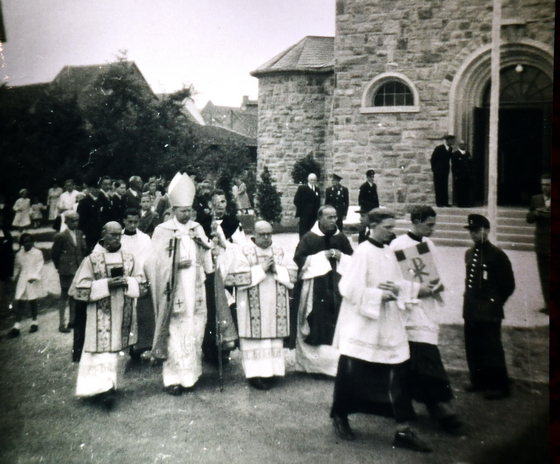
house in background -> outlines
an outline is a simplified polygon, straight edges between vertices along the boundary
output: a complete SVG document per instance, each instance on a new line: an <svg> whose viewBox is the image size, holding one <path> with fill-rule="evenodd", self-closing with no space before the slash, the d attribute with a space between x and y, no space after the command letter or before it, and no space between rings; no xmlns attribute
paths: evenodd
<svg viewBox="0 0 560 464"><path fill-rule="evenodd" d="M258 106L257 101L248 99L248 96L244 96L240 108L221 106L214 105L210 100L201 111L201 114L208 125L216 126L225 128L253 138L257 136L258 118L257 120Z"/></svg>

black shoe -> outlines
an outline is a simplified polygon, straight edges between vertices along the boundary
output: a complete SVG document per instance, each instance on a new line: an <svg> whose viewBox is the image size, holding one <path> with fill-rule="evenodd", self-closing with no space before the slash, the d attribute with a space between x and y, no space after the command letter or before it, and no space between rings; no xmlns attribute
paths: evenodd
<svg viewBox="0 0 560 464"><path fill-rule="evenodd" d="M351 441L355 439L355 435L349 425L348 418L337 414L333 414L332 418L335 431L338 437L343 440Z"/></svg>
<svg viewBox="0 0 560 464"><path fill-rule="evenodd" d="M71 330L74 329L75 325L74 323L68 323L67 328Z"/></svg>
<svg viewBox="0 0 560 464"><path fill-rule="evenodd" d="M509 397L509 393L508 391L500 390L486 390L484 395L484 399L489 400L496 400L503 399Z"/></svg>
<svg viewBox="0 0 560 464"><path fill-rule="evenodd" d="M36 324L32 324L29 330L30 333L34 333L38 331L38 325Z"/></svg>
<svg viewBox="0 0 560 464"><path fill-rule="evenodd" d="M550 312L548 307L544 307L544 308L539 309L539 312L546 315L550 315Z"/></svg>
<svg viewBox="0 0 560 464"><path fill-rule="evenodd" d="M419 438L416 435L412 430L408 429L402 431L397 431L393 442L393 446L402 448L406 448L414 451L423 452L431 452L432 450L430 446Z"/></svg>
<svg viewBox="0 0 560 464"><path fill-rule="evenodd" d="M20 333L20 330L14 327L8 333L8 337L10 338L14 338L19 337Z"/></svg>
<svg viewBox="0 0 560 464"><path fill-rule="evenodd" d="M67 327L62 326L60 327L59 328L59 332L64 333L70 333L71 331L71 329Z"/></svg>
<svg viewBox="0 0 560 464"><path fill-rule="evenodd" d="M263 378L259 377L256 377L248 379L250 385L256 389L261 390L269 390L271 385Z"/></svg>
<svg viewBox="0 0 560 464"><path fill-rule="evenodd" d="M182 389L181 385L173 385L166 387L167 394L168 393L173 396L180 396L182 393Z"/></svg>

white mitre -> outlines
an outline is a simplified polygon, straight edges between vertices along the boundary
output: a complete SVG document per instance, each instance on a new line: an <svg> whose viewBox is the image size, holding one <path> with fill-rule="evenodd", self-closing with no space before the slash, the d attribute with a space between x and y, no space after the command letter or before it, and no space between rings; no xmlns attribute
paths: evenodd
<svg viewBox="0 0 560 464"><path fill-rule="evenodd" d="M195 185L191 178L186 174L177 173L169 185L168 192L169 200L172 207L192 207L193 202L196 191Z"/></svg>

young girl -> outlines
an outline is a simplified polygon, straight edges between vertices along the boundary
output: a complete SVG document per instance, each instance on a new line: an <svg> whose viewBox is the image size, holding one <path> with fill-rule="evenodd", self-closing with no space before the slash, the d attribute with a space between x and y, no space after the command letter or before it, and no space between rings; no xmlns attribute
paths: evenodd
<svg viewBox="0 0 560 464"><path fill-rule="evenodd" d="M43 211L47 209L47 207L41 203L40 203L38 198L34 196L31 206L31 211L30 216L32 223L32 228L39 228L43 221Z"/></svg>
<svg viewBox="0 0 560 464"><path fill-rule="evenodd" d="M12 226L22 231L31 225L30 212L30 201L28 197L28 193L27 189L23 189L19 192L21 197L14 203L13 209L16 213L13 221Z"/></svg>
<svg viewBox="0 0 560 464"><path fill-rule="evenodd" d="M41 284L41 273L44 263L43 255L41 251L34 247L34 241L32 236L27 233L22 233L19 242L21 247L15 257L14 274L14 278L16 285L14 306L16 321L9 335L16 338L20 333L20 323L23 316L24 302L29 302L32 318L32 322L29 332L37 332L38 328L37 318L38 310L37 300L46 295Z"/></svg>

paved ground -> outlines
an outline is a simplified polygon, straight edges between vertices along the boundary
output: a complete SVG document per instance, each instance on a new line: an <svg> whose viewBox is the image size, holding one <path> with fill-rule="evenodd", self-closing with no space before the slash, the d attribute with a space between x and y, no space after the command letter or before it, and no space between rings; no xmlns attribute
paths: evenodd
<svg viewBox="0 0 560 464"><path fill-rule="evenodd" d="M194 393L173 398L162 391L161 368L147 365L131 366L123 355L117 406L111 413L73 398L77 368L70 360L71 335L57 333L57 315L51 302L43 304L39 318L40 330L35 335L24 332L19 339L0 339L0 463L7 463L242 463L474 463L543 463L533 445L546 446L548 399L548 318L537 311L543 305L539 290L534 254L525 252L509 252L517 279L517 290L507 305L504 335L509 367L515 380L512 398L497 402L485 402L479 395L464 393L460 388L467 380L461 334L460 304L464 275L463 260L464 250L459 248L441 248L443 274L448 288L447 304L442 316L442 353L455 389L457 409L468 425L463 436L442 435L419 406L419 419L415 425L420 434L434 446L434 454L424 455L392 448L393 420L356 414L350 420L359 437L354 443L340 442L334 436L328 415L333 385L332 380L315 380L294 371L293 352L286 351L289 369L286 377L273 391L261 392L249 388L244 380L237 351L225 372L226 390L220 394L215 370L207 365ZM45 279L52 294L57 294L56 275L51 263L46 266ZM274 238L289 250L296 249L296 234L280 234ZM496 446L505 448L503 459L487 457ZM523 458L523 452L530 452L530 459ZM528 444L519 437L523 431Z"/></svg>

